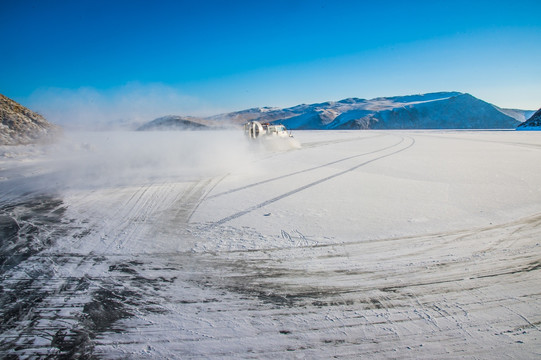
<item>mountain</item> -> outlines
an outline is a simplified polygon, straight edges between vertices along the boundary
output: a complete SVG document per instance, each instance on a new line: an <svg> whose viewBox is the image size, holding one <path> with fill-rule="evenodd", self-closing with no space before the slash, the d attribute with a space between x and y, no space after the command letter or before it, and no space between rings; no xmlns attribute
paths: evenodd
<svg viewBox="0 0 541 360"><path fill-rule="evenodd" d="M436 99L424 102L417 102L388 110L380 111L372 116L370 127L374 129L394 129L398 128L411 129L497 129L512 128L516 127L519 121L502 112L496 107L472 96L468 94L461 94L452 96L448 98Z"/></svg>
<svg viewBox="0 0 541 360"><path fill-rule="evenodd" d="M311 104L302 104L287 108L263 107L216 115L205 118L175 117L180 120L194 122L207 125L228 124L239 125L252 120L268 123L282 123L289 129L454 129L514 129L525 120L528 111L513 109L502 109L466 93L454 92L438 92L425 94L377 98L369 100L354 98ZM151 128L168 128L171 124L168 119L172 116L154 120L139 129L144 130Z"/></svg>
<svg viewBox="0 0 541 360"><path fill-rule="evenodd" d="M521 124L517 127L517 130L540 130L541 132L541 109L540 109L532 115L528 120Z"/></svg>
<svg viewBox="0 0 541 360"><path fill-rule="evenodd" d="M255 120L266 122L280 122L290 129L478 129L515 128L521 121L520 114L518 110L512 115L493 105L476 98L471 95L457 92L440 92L427 94L377 98L369 100L354 98L345 99L337 102L330 102L308 105L300 105L292 108L268 111Z"/></svg>
<svg viewBox="0 0 541 360"><path fill-rule="evenodd" d="M172 115L161 117L154 120L139 127L136 131L163 130L200 130L209 127L201 122L201 119L193 117L184 117Z"/></svg>
<svg viewBox="0 0 541 360"><path fill-rule="evenodd" d="M218 122L234 124L242 124L249 121L263 117L270 119L277 119L281 118L280 108L266 107L261 107L257 108L252 108L244 110L222 114L212 116L207 119Z"/></svg>
<svg viewBox="0 0 541 360"><path fill-rule="evenodd" d="M49 141L53 139L62 132L59 127L50 123L42 116L30 110L0 93L0 145L14 145L27 144L45 141Z"/></svg>

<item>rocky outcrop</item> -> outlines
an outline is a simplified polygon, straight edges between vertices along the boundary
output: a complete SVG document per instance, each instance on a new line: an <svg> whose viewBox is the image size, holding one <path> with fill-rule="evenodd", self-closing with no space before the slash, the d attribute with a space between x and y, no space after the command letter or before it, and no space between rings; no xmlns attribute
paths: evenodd
<svg viewBox="0 0 541 360"><path fill-rule="evenodd" d="M61 129L57 126L50 123L42 116L34 112L5 96L0 93L0 145L20 145L52 141L60 135Z"/></svg>

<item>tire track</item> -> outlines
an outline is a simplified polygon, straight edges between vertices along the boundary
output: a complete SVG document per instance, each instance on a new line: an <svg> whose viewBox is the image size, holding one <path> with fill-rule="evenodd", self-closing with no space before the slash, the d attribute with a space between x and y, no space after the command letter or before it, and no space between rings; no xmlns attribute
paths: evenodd
<svg viewBox="0 0 541 360"><path fill-rule="evenodd" d="M317 352L352 357L364 354L370 357L394 358L399 350L413 358L448 358L457 354L468 355L504 354L527 358L538 353L539 315L539 287L535 281L541 269L538 241L540 227L526 218L527 228L518 223L503 224L489 232L472 232L467 238L450 231L447 235L400 239L393 239L351 243L331 246L342 248L329 259L330 247L310 247L313 251L308 253L298 248L277 249L278 254L260 248L259 253L227 253L199 254L205 268L221 270L205 274L203 285L236 294L247 301L257 301L257 305L236 317L267 318L273 326L264 325L258 339L280 338L275 347L253 346L256 357L281 356L286 351L297 351L308 358ZM509 235L518 229L525 239L511 251L488 245L510 240ZM215 316L220 319L219 309L240 308L221 302ZM410 253L407 248L419 246L427 251ZM227 340L215 331L213 341ZM484 243L482 254L478 254L477 242ZM212 356L228 355L217 348ZM388 252L394 257L383 260L380 255ZM213 327L219 327L220 320L212 320Z"/></svg>
<svg viewBox="0 0 541 360"><path fill-rule="evenodd" d="M386 136L385 134L379 134L377 135L365 137L357 137L349 139L340 139L324 141L319 141L303 143L302 148L315 148L317 147L331 145L343 143L355 141L360 141L368 139L371 139L379 137Z"/></svg>
<svg viewBox="0 0 541 360"><path fill-rule="evenodd" d="M515 281L519 278L535 277L541 270L541 259L537 242L540 232L538 226L527 218L520 221L503 224L488 231L473 231L464 237L460 232L442 233L438 235L430 235L343 243L338 251L334 251L336 244L301 246L293 248L260 249L256 250L222 252L227 259L227 267L238 269L251 269L246 273L257 274L276 286L275 293L284 292L290 295L307 291L304 287L296 287L291 280L296 277L303 278L302 285L309 284L319 291L331 284L329 294L360 294L377 291L382 294L408 295L412 291L423 291L416 289L439 288L443 291L450 291L450 287L455 287L454 291L461 290L459 283L470 290L490 284ZM513 251L493 245L506 241L514 241L509 237L518 227L521 232L522 242L515 244ZM418 248L415 252L403 249L399 252L389 251L399 246L407 242L409 248ZM286 269L281 262L273 262L272 259L282 259L287 252L289 264ZM305 249L312 249L309 260L305 260ZM288 284L283 284L281 279L287 273ZM250 258L252 263L243 263L244 258ZM521 226L522 222L529 224L528 228ZM320 283L321 276L325 278L324 283ZM372 261L372 256L377 259L377 263ZM306 283L305 278L313 278ZM389 252L387 257L380 256ZM355 281L360 277L364 281Z"/></svg>
<svg viewBox="0 0 541 360"><path fill-rule="evenodd" d="M185 225L189 223L192 216L203 201L208 198L207 196L222 180L225 176L206 179L195 182L184 191L174 202L171 206L172 214L166 216L166 220L172 223L181 224Z"/></svg>
<svg viewBox="0 0 541 360"><path fill-rule="evenodd" d="M432 246L450 244L447 238L454 239L463 250L480 237L490 243L497 243L517 231L531 239L519 249L521 253L540 252L533 247L539 234L539 225L533 218L501 226L505 231L493 225L493 233L472 233L469 239L450 232L445 238L421 237L416 240L428 251L412 255L404 251L395 255L395 260L407 257L408 261L383 260L377 256L401 246L410 247L417 242L402 238L402 246L394 239L331 245L342 250L333 258L327 258L329 247L311 247L313 252L307 253L297 248L281 249L282 255L259 250L260 254L211 253L109 254L91 257L58 252L54 259L61 271L39 280L29 291L41 296L30 317L0 342L0 356L55 358L121 358L127 355L212 358L248 355L262 358L283 357L289 354L316 358L321 356L394 358L399 352L411 358L450 358L452 354L467 355L514 355L532 359L539 333L538 286L533 286L541 268L535 263L516 269L514 264L522 262L513 253L495 248L485 256L486 261L513 269L513 272L485 278L478 270L489 268L473 257L457 257L453 268L433 266L431 260L445 260L446 250L432 251ZM183 184L184 193L173 187L165 189L169 193L178 192L173 204L203 191L203 183ZM509 294L501 289L523 281L522 292ZM47 254L28 264L30 269L41 259L43 268L49 268L51 254ZM529 307L524 307L514 299L522 294ZM234 350L217 344L235 345ZM513 354L512 346L523 346Z"/></svg>
<svg viewBox="0 0 541 360"><path fill-rule="evenodd" d="M379 156L373 159L361 163L348 169L323 178L305 185L292 190L281 195L275 197L236 213L221 219L207 226L206 228L210 229L228 222L243 216L253 211L261 208L283 199L300 192L315 186L351 172L371 163L397 154L410 148L415 144L415 140L411 137L408 139L412 142L405 147L387 154ZM395 147L404 142L405 138L402 136L402 140L391 147ZM389 148L385 148L373 153L375 153L387 150Z"/></svg>
<svg viewBox="0 0 541 360"><path fill-rule="evenodd" d="M355 158L372 154L387 150L396 146L403 142L403 137L400 141L390 146L380 149L347 157L324 164L302 170L283 175L269 179L247 185L233 189L213 195L207 197L206 199L211 199L226 195L247 189L279 180L300 174L305 173L326 167L339 163L350 160ZM377 136L383 136L382 134ZM353 140L359 140L358 138ZM370 138L377 137L375 136ZM339 143L338 141L335 143ZM324 145L328 145L327 143Z"/></svg>

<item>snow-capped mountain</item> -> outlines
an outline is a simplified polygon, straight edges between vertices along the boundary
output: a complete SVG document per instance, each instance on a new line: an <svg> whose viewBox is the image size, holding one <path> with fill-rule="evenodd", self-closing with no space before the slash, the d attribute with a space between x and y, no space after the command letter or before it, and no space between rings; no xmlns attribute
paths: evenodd
<svg viewBox="0 0 541 360"><path fill-rule="evenodd" d="M517 127L517 130L540 130L541 132L541 109L540 109L532 115L528 120L521 124Z"/></svg>
<svg viewBox="0 0 541 360"><path fill-rule="evenodd" d="M377 98L369 100L354 98L345 99L337 102L331 102L309 105L301 105L286 109L279 110L281 118L275 113L271 112L262 115L256 120L282 123L291 129L443 129L447 128L464 129L515 128L521 121L519 111L515 111L514 115L503 111L497 107L467 94L456 92L441 92L421 95L417 95Z"/></svg>
<svg viewBox="0 0 541 360"><path fill-rule="evenodd" d="M0 145L11 145L28 144L37 142L50 140L60 133L60 128L50 123L42 116L34 112L5 96L0 93Z"/></svg>
<svg viewBox="0 0 541 360"><path fill-rule="evenodd" d="M375 98L370 100L354 98L311 104L302 104L287 108L278 108L270 107L254 108L202 118L181 118L209 125L241 124L251 120L273 123L282 123L289 129L316 129L320 130L333 129L489 129L502 128L513 129L526 119L530 112L525 110L509 109L503 109L474 97L470 94L457 92L439 92L425 94ZM157 118L152 128L162 126ZM163 124L164 128L171 124ZM147 124L142 129L146 129Z"/></svg>

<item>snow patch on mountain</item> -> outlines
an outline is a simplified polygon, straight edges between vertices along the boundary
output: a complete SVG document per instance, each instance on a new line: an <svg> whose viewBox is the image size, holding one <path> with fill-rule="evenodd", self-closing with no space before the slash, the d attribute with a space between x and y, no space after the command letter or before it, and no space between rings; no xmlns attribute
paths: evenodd
<svg viewBox="0 0 541 360"><path fill-rule="evenodd" d="M529 119L535 112L535 110L530 110L512 109L508 109L498 108L498 110L507 115L514 118L518 121L523 122Z"/></svg>

